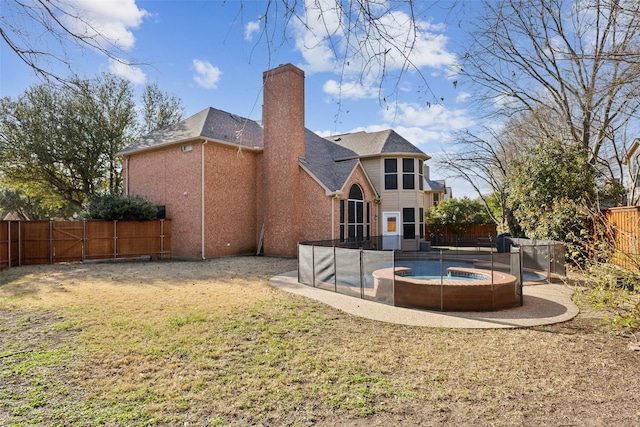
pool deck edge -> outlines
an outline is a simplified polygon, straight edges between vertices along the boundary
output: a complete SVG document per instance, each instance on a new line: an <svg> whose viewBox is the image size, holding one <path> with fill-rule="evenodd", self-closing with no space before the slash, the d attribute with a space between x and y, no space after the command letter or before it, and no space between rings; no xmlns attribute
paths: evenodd
<svg viewBox="0 0 640 427"><path fill-rule="evenodd" d="M291 271L272 277L269 281L272 286L291 293L313 299L352 315L383 322L414 326L446 328L481 329L508 328L523 328L564 322L572 319L580 313L578 308L571 300L572 288L561 284L543 284L527 285L523 286L524 306L490 312L442 312L402 308L362 299L300 284L297 280L297 271Z"/></svg>

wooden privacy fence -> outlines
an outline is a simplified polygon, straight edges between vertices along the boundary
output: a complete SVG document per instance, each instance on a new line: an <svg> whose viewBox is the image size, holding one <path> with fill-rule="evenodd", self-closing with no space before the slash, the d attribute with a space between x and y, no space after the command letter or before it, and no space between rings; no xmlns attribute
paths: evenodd
<svg viewBox="0 0 640 427"><path fill-rule="evenodd" d="M146 221L102 221L98 220L82 221L0 221L0 269L21 265L46 264L92 260L126 258L134 258L144 256L157 259L171 258L171 221L162 219Z"/></svg>
<svg viewBox="0 0 640 427"><path fill-rule="evenodd" d="M489 246L492 245L497 235L497 230L495 224L484 224L480 225L473 225L467 228L464 234L456 234L446 230L442 230L436 235L430 236L432 245L437 245L464 246L469 245L474 246L480 244Z"/></svg>
<svg viewBox="0 0 640 427"><path fill-rule="evenodd" d="M631 206L627 207L619 207L603 210L604 218L605 234L602 238L609 239L613 247L613 254L610 262L623 268L639 270L640 264L640 206Z"/></svg>

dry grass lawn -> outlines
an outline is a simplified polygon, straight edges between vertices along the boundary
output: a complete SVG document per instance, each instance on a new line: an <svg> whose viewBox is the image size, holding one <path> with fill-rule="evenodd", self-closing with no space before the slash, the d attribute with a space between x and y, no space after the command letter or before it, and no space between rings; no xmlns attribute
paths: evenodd
<svg viewBox="0 0 640 427"><path fill-rule="evenodd" d="M620 426L635 425L640 417L638 398L640 390L640 353L628 350L630 338L607 328L597 318L581 316L565 324L520 330L453 330L398 326L357 318L321 304L271 288L267 278L296 268L295 259L239 257L195 262L146 262L20 267L0 272L0 425L218 426L271 425L367 426L371 425Z"/></svg>

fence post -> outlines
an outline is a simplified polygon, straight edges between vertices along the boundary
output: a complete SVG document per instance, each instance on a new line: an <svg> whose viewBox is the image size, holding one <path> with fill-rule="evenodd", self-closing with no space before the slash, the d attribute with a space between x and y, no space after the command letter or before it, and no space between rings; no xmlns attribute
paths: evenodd
<svg viewBox="0 0 640 427"><path fill-rule="evenodd" d="M116 259L117 257L117 220L115 220L113 221L114 233L113 237L114 241L114 251L113 258Z"/></svg>
<svg viewBox="0 0 640 427"><path fill-rule="evenodd" d="M315 246L316 245L312 244L312 264L313 286L315 289L316 285L316 273L315 254Z"/></svg>
<svg viewBox="0 0 640 427"><path fill-rule="evenodd" d="M49 263L53 265L53 222L54 221L50 220L49 227Z"/></svg>
<svg viewBox="0 0 640 427"><path fill-rule="evenodd" d="M444 282L443 275L443 269L444 271L443 262L443 252L441 248L440 253L440 280L441 284L440 288L441 298L441 311L444 311L444 285L443 280Z"/></svg>
<svg viewBox="0 0 640 427"><path fill-rule="evenodd" d="M22 221L19 221L18 224L18 266L22 266L21 261L22 261L21 256L21 249L22 239L21 235L22 225Z"/></svg>
<svg viewBox="0 0 640 427"><path fill-rule="evenodd" d="M494 255L492 251L491 253L491 303L491 311L495 310L494 309L494 296L495 292L494 285Z"/></svg>
<svg viewBox="0 0 640 427"><path fill-rule="evenodd" d="M395 305L395 251L391 251L392 263L392 299L393 297L392 303L394 307Z"/></svg>
<svg viewBox="0 0 640 427"><path fill-rule="evenodd" d="M82 261L84 262L86 259L86 220L83 220L83 225L82 244Z"/></svg>
<svg viewBox="0 0 640 427"><path fill-rule="evenodd" d="M164 259L164 219L160 219L160 259Z"/></svg>
<svg viewBox="0 0 640 427"><path fill-rule="evenodd" d="M337 292L337 274L336 255L336 246L333 246L333 262L334 282L334 292L338 293Z"/></svg>
<svg viewBox="0 0 640 427"><path fill-rule="evenodd" d="M359 266L360 286L360 295L361 299L364 299L364 271L363 264L363 251L361 248L359 251Z"/></svg>
<svg viewBox="0 0 640 427"><path fill-rule="evenodd" d="M518 251L519 273L519 290L520 302L520 306L524 306L523 295L523 267L524 269L523 262L523 254L522 247L517 247Z"/></svg>
<svg viewBox="0 0 640 427"><path fill-rule="evenodd" d="M547 247L547 275L548 283L550 284L552 283L551 278L551 247L550 243Z"/></svg>
<svg viewBox="0 0 640 427"><path fill-rule="evenodd" d="M7 221L7 246L8 268L12 268L11 261L11 221Z"/></svg>

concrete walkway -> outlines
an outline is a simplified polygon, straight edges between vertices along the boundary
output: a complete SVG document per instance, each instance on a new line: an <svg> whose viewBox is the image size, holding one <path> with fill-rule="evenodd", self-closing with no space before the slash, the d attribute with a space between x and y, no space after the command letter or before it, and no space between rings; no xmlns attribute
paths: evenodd
<svg viewBox="0 0 640 427"><path fill-rule="evenodd" d="M567 286L556 284L547 284L525 285L523 289L524 297L524 306L515 308L492 312L439 312L395 307L304 285L297 283L297 272L293 271L270 278L270 283L276 288L313 299L350 314L373 320L413 326L452 328L519 328L552 324L567 321L575 317L580 312L571 299L572 290Z"/></svg>

